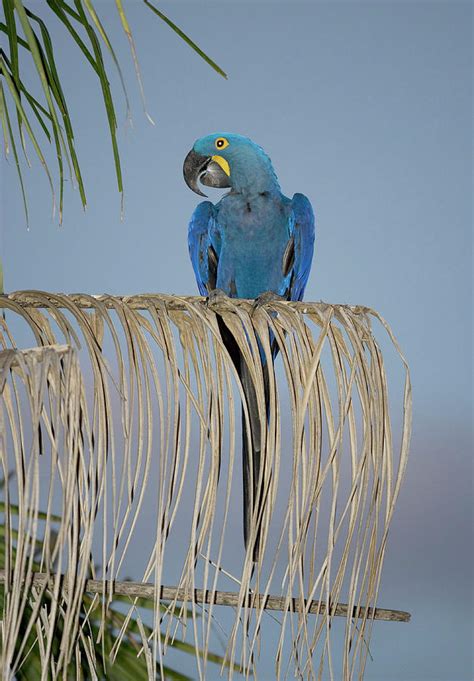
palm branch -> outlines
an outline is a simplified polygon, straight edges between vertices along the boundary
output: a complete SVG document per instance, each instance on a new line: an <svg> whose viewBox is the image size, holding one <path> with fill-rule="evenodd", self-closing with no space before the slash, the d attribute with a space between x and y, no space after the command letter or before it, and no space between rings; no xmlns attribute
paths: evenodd
<svg viewBox="0 0 474 681"><path fill-rule="evenodd" d="M74 135L73 118L64 90L63 83L67 76L60 72L56 57L55 41L48 25L53 18L59 21L70 42L80 50L98 83L107 120L113 154L117 189L121 195L123 191L122 170L117 135L117 116L106 58L108 54L117 71L125 99L128 117L130 107L123 75L114 44L93 0L45 0L39 14L35 12L22 0L2 0L3 17L0 23L0 32L3 37L0 43L0 117L5 153L13 155L23 199L26 221L28 225L28 205L21 158L22 154L28 164L27 143L28 139L47 176L53 203L53 215L58 209L59 221L63 219L64 187L67 172L77 186L83 207L87 202L85 186ZM143 5L169 27L219 74L226 78L224 71L187 35L175 23L148 0L143 0ZM115 0L115 5L130 48L146 114L144 91L134 39L122 0ZM37 78L35 88L26 84L25 69L28 60L32 60ZM45 147L53 145L57 168L51 169Z"/></svg>
<svg viewBox="0 0 474 681"><path fill-rule="evenodd" d="M68 677L81 681L91 681L94 677L89 665L81 663L80 655L85 660L89 660L90 652L85 648L92 643L96 668L101 677L113 681L149 681L150 677L145 655L139 653L142 646L142 636L152 637L153 629L144 622L143 609L153 610L153 601L143 598L131 598L115 594L113 602L104 612L100 599L84 594L79 617L82 634L74 658L69 665ZM19 624L15 654L21 656L20 668L14 673L16 681L33 681L41 679L42 665L42 650L36 630L30 623L36 619L33 610L35 605L30 598ZM58 658L64 633L64 616L57 619L51 652L54 658ZM195 645L175 638L167 644L174 650L195 656L204 654ZM6 569L6 522L4 518L0 525L0 572ZM38 512L39 522L50 522L49 532L53 537L59 534L53 527L60 528L61 516ZM166 679L181 681L193 681L191 677L164 663L162 669ZM41 558L43 539L35 539L36 550L32 565L33 572L38 573L42 570ZM211 663L228 666L223 657L207 650L207 658ZM170 609L176 618L182 617L181 608L173 608L167 603L161 603L160 608L163 612L170 613ZM15 562L17 558L16 543L18 539L18 532L10 526L9 531L14 540L11 559ZM18 516L20 509L16 504L8 504L9 524ZM3 578L0 582L0 614L5 610L5 589ZM135 616L130 617L120 610L120 603L134 607ZM47 590L42 596L43 607L51 609L51 593ZM120 646L116 645L117 632L123 628L123 636ZM7 509L4 502L0 500L0 513L4 516ZM5 487L5 481L0 479L0 491ZM158 669L156 680L162 678ZM161 640L165 641L165 634L161 634ZM190 609L186 616L192 617ZM0 641L0 659L2 654Z"/></svg>

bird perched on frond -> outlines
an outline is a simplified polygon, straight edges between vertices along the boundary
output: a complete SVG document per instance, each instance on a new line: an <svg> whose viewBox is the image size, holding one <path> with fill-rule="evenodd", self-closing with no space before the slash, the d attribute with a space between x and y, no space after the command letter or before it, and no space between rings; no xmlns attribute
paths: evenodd
<svg viewBox="0 0 474 681"><path fill-rule="evenodd" d="M268 300L272 296L294 301L302 300L312 261L314 242L314 216L310 202L303 194L297 193L290 199L283 195L270 159L262 149L248 138L236 134L218 133L198 139L184 161L183 172L186 183L197 194L205 196L198 185L231 189L216 205L208 201L201 202L193 212L188 231L188 242L190 255L200 293L204 296L225 295L236 298ZM244 540L248 547L252 522L257 523L253 544L253 559L258 560L260 540L259 526L264 498L260 484L262 439L255 387L238 345L222 319L218 317L221 336L238 372L248 407L250 432L247 432L247 420L242 408L242 431ZM268 416L268 373L264 353L260 352L264 378L266 407ZM274 343L273 357L278 351Z"/></svg>

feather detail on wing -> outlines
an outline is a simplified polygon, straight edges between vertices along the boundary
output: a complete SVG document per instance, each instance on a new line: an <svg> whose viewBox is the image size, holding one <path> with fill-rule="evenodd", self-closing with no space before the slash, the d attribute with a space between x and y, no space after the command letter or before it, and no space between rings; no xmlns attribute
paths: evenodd
<svg viewBox="0 0 474 681"><path fill-rule="evenodd" d="M218 257L218 254L212 242L211 237L214 230L215 222L215 207L211 202L206 201L200 203L196 208L191 218L188 230L188 247L199 290L201 295L207 296L211 290L216 289Z"/></svg>

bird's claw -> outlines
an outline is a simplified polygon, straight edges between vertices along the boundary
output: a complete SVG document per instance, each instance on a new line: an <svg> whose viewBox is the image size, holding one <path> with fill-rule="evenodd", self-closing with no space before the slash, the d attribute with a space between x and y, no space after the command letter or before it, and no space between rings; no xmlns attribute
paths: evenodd
<svg viewBox="0 0 474 681"><path fill-rule="evenodd" d="M219 288L217 288L210 291L205 301L206 308L211 309L215 306L223 303L228 297L225 291Z"/></svg>
<svg viewBox="0 0 474 681"><path fill-rule="evenodd" d="M254 302L253 306L254 310L255 310L269 303L276 302L281 302L286 300L284 297L269 290L264 292L257 297Z"/></svg>

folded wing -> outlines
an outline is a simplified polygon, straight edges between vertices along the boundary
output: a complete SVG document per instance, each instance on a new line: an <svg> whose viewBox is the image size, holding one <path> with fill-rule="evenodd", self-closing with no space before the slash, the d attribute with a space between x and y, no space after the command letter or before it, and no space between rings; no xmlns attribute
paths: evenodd
<svg viewBox="0 0 474 681"><path fill-rule="evenodd" d="M283 259L283 276L289 276L287 299L301 302L309 275L313 256L315 235L315 222L313 210L310 202L304 194L296 193L292 200L289 222L289 230L290 238Z"/></svg>
<svg viewBox="0 0 474 681"><path fill-rule="evenodd" d="M215 222L215 207L210 201L204 201L199 204L192 215L188 230L188 246L191 260L199 290L201 295L207 296L211 290L216 289L218 258L218 254L211 240L211 236Z"/></svg>

